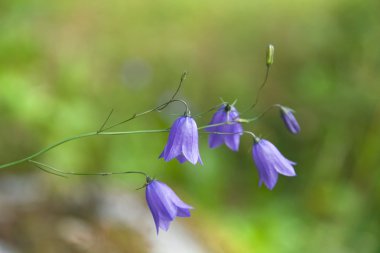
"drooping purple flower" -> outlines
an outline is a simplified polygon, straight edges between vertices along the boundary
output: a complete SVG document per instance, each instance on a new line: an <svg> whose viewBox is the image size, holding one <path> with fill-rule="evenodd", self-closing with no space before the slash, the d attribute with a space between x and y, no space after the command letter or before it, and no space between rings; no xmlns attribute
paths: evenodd
<svg viewBox="0 0 380 253"><path fill-rule="evenodd" d="M236 122L239 118L239 114L235 107L228 104L223 104L214 115L209 125L220 124L222 125L208 127L206 130L210 132L209 139L209 148L216 148L224 143L227 147L234 151L238 151L239 148L240 138L243 132L243 129L240 123ZM227 124L221 124L227 122L231 122Z"/></svg>
<svg viewBox="0 0 380 253"><path fill-rule="evenodd" d="M192 117L188 116L181 116L174 122L170 130L169 137L166 145L164 149L159 158L164 158L165 161L169 161L175 158L181 163L188 161L195 165L198 162L203 165L199 152L198 145L198 131L196 123Z"/></svg>
<svg viewBox="0 0 380 253"><path fill-rule="evenodd" d="M277 182L278 174L281 174L287 176L295 176L296 174L293 167L296 163L291 161L284 157L274 145L270 142L264 139L257 139L254 144L252 152L254 161L258 170L260 180L259 181L259 187L264 183L269 190L273 189Z"/></svg>
<svg viewBox="0 0 380 253"><path fill-rule="evenodd" d="M300 132L300 127L293 113L294 111L291 109L287 107L281 106L280 109L281 116L286 126L291 133L296 134Z"/></svg>
<svg viewBox="0 0 380 253"><path fill-rule="evenodd" d="M166 231L168 230L171 222L177 217L190 217L190 209L194 209L192 207L182 201L174 192L174 191L165 184L157 180L153 180L148 177L146 188L146 200L153 217L158 235L160 228Z"/></svg>

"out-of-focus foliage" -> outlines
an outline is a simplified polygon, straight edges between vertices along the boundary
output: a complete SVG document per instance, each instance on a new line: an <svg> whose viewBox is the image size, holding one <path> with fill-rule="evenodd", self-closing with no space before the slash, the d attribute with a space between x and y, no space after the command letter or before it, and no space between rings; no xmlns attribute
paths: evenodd
<svg viewBox="0 0 380 253"><path fill-rule="evenodd" d="M165 101L174 91L183 70L190 72L179 96L189 101L193 115L220 103L219 97L231 102L238 98L237 109L243 110L252 103L265 72L265 50L268 43L275 45L275 56L268 83L263 92L259 104L249 116L256 115L275 102L294 108L302 129L300 135L294 136L287 132L277 112L273 111L259 121L244 127L270 140L290 159L298 162L296 178L281 177L273 191L257 187L258 177L251 156L252 139L244 135L239 153L233 153L224 147L212 150L207 148L207 135L200 134L200 150L205 166L181 165L176 161L167 163L157 159L165 144L167 134L91 138L66 144L42 156L39 160L68 171L143 170L167 183L188 203L196 207L190 220L178 219L174 223L185 224L198 244L210 252L379 252L380 216L380 106L379 102L380 36L380 2L375 0L293 1L215 1L126 0L93 1L1 0L0 5L0 159L3 163L23 157L65 137L98 129L111 107L116 110L110 121L116 122ZM133 214L134 206L127 206L125 215L132 218L131 226L108 223L107 218L94 218L102 196L114 188L127 192L144 205L143 191L132 191L144 183L138 176L93 177L61 179L37 170L28 163L1 171L0 249L8 248L8 252L153 252L154 245L168 240L171 230L155 238L153 220L147 208L141 208L145 220ZM165 111L137 119L116 129L121 130L167 128L176 117L170 114L183 112L183 107L172 105ZM212 115L208 114L197 120L199 125L207 124ZM96 247L86 246L84 242L97 242ZM25 193L37 191L38 197ZM25 187L25 178L33 186ZM135 231L144 221L143 230ZM143 235L154 236L149 242ZM175 241L176 235L172 233L170 241ZM175 252L186 252L178 247Z"/></svg>

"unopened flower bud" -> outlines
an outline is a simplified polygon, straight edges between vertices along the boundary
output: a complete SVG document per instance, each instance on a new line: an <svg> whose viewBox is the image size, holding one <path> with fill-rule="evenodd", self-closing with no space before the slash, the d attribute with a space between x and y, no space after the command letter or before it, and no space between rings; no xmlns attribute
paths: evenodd
<svg viewBox="0 0 380 253"><path fill-rule="evenodd" d="M294 111L288 107L280 106L280 110L281 116L286 126L290 132L294 134L298 134L300 131L300 127L293 113L294 113Z"/></svg>
<svg viewBox="0 0 380 253"><path fill-rule="evenodd" d="M266 56L266 64L268 67L272 65L273 64L274 50L274 46L271 44L269 44L267 49Z"/></svg>

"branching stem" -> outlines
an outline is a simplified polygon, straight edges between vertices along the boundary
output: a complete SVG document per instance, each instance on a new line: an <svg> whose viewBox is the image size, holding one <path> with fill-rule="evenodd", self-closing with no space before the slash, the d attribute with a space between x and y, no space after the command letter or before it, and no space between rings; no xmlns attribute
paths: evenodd
<svg viewBox="0 0 380 253"><path fill-rule="evenodd" d="M103 132L111 129L117 126L121 125L130 121L136 118L156 111L160 111L167 107L170 104L174 102L179 102L183 103L186 107L185 115L186 114L190 114L188 105L185 101L176 99L175 98L181 88L183 83L186 78L187 74L187 72L183 72L181 76L179 84L176 90L173 94L170 100L154 108L140 113L136 113L134 114L129 118L120 122L114 124L108 127L104 128L105 124L109 121L110 114L103 125L98 131L99 132Z"/></svg>

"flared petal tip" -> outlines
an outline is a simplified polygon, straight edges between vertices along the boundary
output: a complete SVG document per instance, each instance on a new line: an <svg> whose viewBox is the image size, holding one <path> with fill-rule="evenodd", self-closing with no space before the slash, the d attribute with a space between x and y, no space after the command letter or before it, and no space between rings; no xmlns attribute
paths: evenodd
<svg viewBox="0 0 380 253"><path fill-rule="evenodd" d="M240 136L238 135L234 135L232 136L232 135L225 138L225 143L227 147L231 150L235 152L238 152L239 148L240 140Z"/></svg>
<svg viewBox="0 0 380 253"><path fill-rule="evenodd" d="M263 187L262 186L264 182L265 187L268 189L272 191L274 188L276 184L277 183L272 184L264 181L265 180L260 180L258 184L259 187Z"/></svg>
<svg viewBox="0 0 380 253"><path fill-rule="evenodd" d="M203 162L200 156L200 154L198 158L198 163L203 166Z"/></svg>

